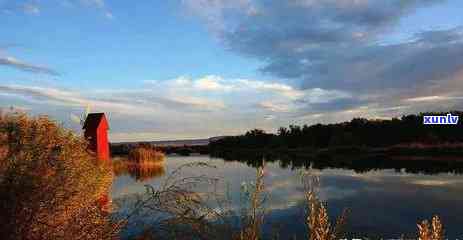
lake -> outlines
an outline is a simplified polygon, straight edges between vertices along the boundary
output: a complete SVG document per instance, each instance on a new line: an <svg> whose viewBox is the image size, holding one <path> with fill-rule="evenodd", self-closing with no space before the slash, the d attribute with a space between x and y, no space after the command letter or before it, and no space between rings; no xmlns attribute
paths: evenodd
<svg viewBox="0 0 463 240"><path fill-rule="evenodd" d="M353 170L328 168L321 170L312 170L313 174L320 177L320 198L327 202L328 210L332 220L341 213L342 209L346 208L350 210L347 229L351 236L366 237L398 238L403 234L414 236L417 230L416 223L424 219L429 219L437 213L443 221L447 237L454 239L462 237L463 209L459 206L463 201L463 175L448 173L442 173L430 175L426 174L408 173L403 170L385 169L358 173ZM129 211L131 207L129 199L133 196L145 192L145 185L151 185L156 188L162 184L172 171L185 164L195 162L205 162L216 167L187 168L182 171L182 177L204 175L222 179L218 185L218 191L230 192L232 208L239 209L241 188L243 183L255 181L256 169L248 166L244 163L233 161L227 161L207 156L167 156L163 167L145 171L117 172L112 186L111 195L116 211ZM282 168L278 162L266 164L264 172L265 191L268 197L265 203L266 215L264 229L265 235L269 236L272 229L278 229L283 240L295 235L300 239L305 235L304 214L304 201L303 188L300 177L300 169ZM129 234L137 230L131 229L123 234Z"/></svg>

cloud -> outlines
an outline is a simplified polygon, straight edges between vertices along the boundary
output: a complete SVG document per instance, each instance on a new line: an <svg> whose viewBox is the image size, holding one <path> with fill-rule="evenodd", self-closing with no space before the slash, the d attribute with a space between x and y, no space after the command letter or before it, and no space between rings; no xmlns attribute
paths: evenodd
<svg viewBox="0 0 463 240"><path fill-rule="evenodd" d="M150 80L144 82L154 87L159 87L173 89L176 91L187 91L192 92L196 91L205 92L228 93L239 92L253 92L265 94L266 93L278 95L286 98L295 100L297 99L312 102L329 101L332 99L347 97L345 98L352 97L346 92L335 90L327 90L319 88L299 90L287 84L283 83L266 81L243 79L225 79L216 75L209 75L195 79L183 76L163 82Z"/></svg>
<svg viewBox="0 0 463 240"><path fill-rule="evenodd" d="M41 13L41 9L47 7L47 1L33 0L5 0L0 2L0 13L5 13L9 14L18 12L27 14L32 15L38 15ZM89 8L93 8L103 12L104 17L110 20L114 19L114 16L112 12L108 7L105 0L55 0L50 2L52 6L70 7L77 6L84 6Z"/></svg>
<svg viewBox="0 0 463 240"><path fill-rule="evenodd" d="M53 105L59 105L73 107L85 107L88 105L104 108L114 111L122 113L132 113L139 108L134 105L129 105L115 102L98 100L87 98L83 96L76 92L63 90L54 88L48 88L27 86L12 85L8 86L0 86L0 94L9 94L18 95L26 98L32 100L42 102L46 102ZM140 109L141 111L145 111L147 109Z"/></svg>
<svg viewBox="0 0 463 240"><path fill-rule="evenodd" d="M78 1L82 4L86 6L96 8L104 12L104 16L108 19L110 20L114 19L113 13L109 10L105 1L106 0L76 0Z"/></svg>
<svg viewBox="0 0 463 240"><path fill-rule="evenodd" d="M24 62L12 57L0 57L0 65L1 65L14 68L23 71L42 74L45 74L57 76L60 74L58 72L50 68L44 66L36 65Z"/></svg>
<svg viewBox="0 0 463 240"><path fill-rule="evenodd" d="M36 113L47 113L68 123L70 114L89 106L94 111L100 111L112 114L112 132L117 140L140 139L144 137L161 135L175 137L182 136L189 137L205 137L221 135L239 134L249 129L259 127L269 131L281 125L281 121L286 121L290 114L295 114L308 104L315 104L326 103L352 96L341 91L319 89L297 90L285 84L273 82L245 79L228 79L215 75L210 75L198 78L180 77L174 79L159 81L146 81L142 89L110 89L74 90L52 87L44 87L21 85L0 85L0 98L27 107Z"/></svg>
<svg viewBox="0 0 463 240"><path fill-rule="evenodd" d="M317 88L301 90L296 89L289 85L282 83L266 81L243 79L225 79L216 75L210 75L195 79L183 76L167 81L145 81L147 85L155 89L163 89L166 96L179 99L184 98L205 96L212 101L214 99L226 102L223 104L233 107L239 106L243 111L251 106L271 112L287 113L300 111L308 107L314 107L321 104L328 104L335 101L352 99L354 98L350 93L343 91L331 89L332 90Z"/></svg>
<svg viewBox="0 0 463 240"><path fill-rule="evenodd" d="M5 13L10 14L15 12L19 12L31 15L39 15L41 11L39 4L39 2L35 0L18 0L12 1L6 0L4 1L0 1L0 13Z"/></svg>
<svg viewBox="0 0 463 240"><path fill-rule="evenodd" d="M24 12L32 15L36 15L40 14L40 8L36 5L31 3L27 3L22 6Z"/></svg>
<svg viewBox="0 0 463 240"><path fill-rule="evenodd" d="M272 1L251 0L238 2L216 1L204 7L205 1L184 1L185 6L211 27L213 33L227 49L244 56L261 60L264 64L260 71L277 79L281 82L288 81L291 85L283 84L288 90L274 90L294 96L293 100L283 104L282 100L262 101L260 106L273 111L285 112L289 109L295 109L301 114L318 114L323 112L355 110L361 107L371 109L392 109L396 106L405 105L407 110L411 112L427 107L434 109L439 107L431 100L439 100L441 109L462 106L454 92L462 87L461 82L463 74L463 27L459 26L443 29L435 28L426 30L418 29L408 32L406 36L396 37L399 22L422 8L427 8L446 2L442 0L409 1L393 0L388 1L376 0L318 0ZM333 92L334 99L323 93L324 102L316 100L317 89ZM423 102L420 96L440 96ZM388 110L388 114L394 114L394 110Z"/></svg>
<svg viewBox="0 0 463 240"><path fill-rule="evenodd" d="M96 92L99 97L90 97L94 92L90 91L85 94L79 92L54 88L49 88L30 86L11 85L3 86L0 85L0 93L18 95L34 101L45 102L55 105L59 105L71 107L83 107L90 106L94 109L100 109L126 115L149 115L156 111L164 109L174 109L181 112L188 111L210 111L224 108L223 104L214 102L210 102L205 99L185 96L180 98L172 98L160 96L155 92L142 90L126 91L116 91L111 90L104 92Z"/></svg>
<svg viewBox="0 0 463 240"><path fill-rule="evenodd" d="M439 101L458 100L463 100L463 96L441 96L433 95L435 96L431 96L417 97L405 99L404 101L413 102L432 102Z"/></svg>
<svg viewBox="0 0 463 240"><path fill-rule="evenodd" d="M253 15L257 14L257 8L253 4L251 0L237 0L233 1L223 0L182 0L182 2L192 14L200 16L203 19L208 22L210 28L215 31L219 30L221 31L227 29L227 23L224 22L234 14L240 14Z"/></svg>
<svg viewBox="0 0 463 240"><path fill-rule="evenodd" d="M106 5L104 0L80 0L83 4L97 7L98 8L105 8Z"/></svg>
<svg viewBox="0 0 463 240"><path fill-rule="evenodd" d="M267 110L271 112L276 112L285 113L293 111L292 107L290 104L286 103L277 103L269 101L265 101L257 104L257 107L259 107ZM272 119L276 117L272 115Z"/></svg>

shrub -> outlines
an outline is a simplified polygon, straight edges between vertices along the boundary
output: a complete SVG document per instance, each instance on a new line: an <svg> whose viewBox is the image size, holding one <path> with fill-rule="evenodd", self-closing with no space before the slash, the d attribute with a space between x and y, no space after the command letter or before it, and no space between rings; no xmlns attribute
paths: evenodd
<svg viewBox="0 0 463 240"><path fill-rule="evenodd" d="M106 194L112 180L112 175L109 167L98 163L86 150L87 143L84 139L45 117L32 118L22 114L0 114L0 238L5 239L109 239L116 235L115 225L111 223L108 216L98 204L98 200Z"/></svg>

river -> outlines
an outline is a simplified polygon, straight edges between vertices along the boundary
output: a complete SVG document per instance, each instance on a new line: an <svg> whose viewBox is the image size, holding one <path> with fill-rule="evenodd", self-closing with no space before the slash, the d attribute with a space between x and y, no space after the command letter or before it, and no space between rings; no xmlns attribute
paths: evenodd
<svg viewBox="0 0 463 240"><path fill-rule="evenodd" d="M444 224L447 237L453 239L462 237L463 209L459 206L463 201L463 175L448 173L432 174L408 173L403 170L386 169L376 170L359 173L349 169L339 169L329 168L320 170L311 170L312 174L320 177L320 198L327 203L329 213L332 219L340 214L345 207L350 210L347 229L351 236L363 237L367 236L372 237L397 238L404 234L412 236L416 233L416 223L424 219L430 219L435 213L440 216ZM117 173L112 185L111 194L116 211L130 211L131 205L126 200L138 194L145 192L145 185L150 185L157 189L174 170L185 164L195 162L206 162L215 168L203 167L186 168L182 170L182 177L204 175L221 179L217 191L230 193L232 208L239 209L241 188L242 184L255 181L256 169L248 166L244 163L213 158L206 156L167 156L164 165L158 168L144 171L121 172ZM297 235L299 240L305 235L304 214L304 201L303 188L300 177L301 169L282 168L279 163L266 163L264 171L265 192L267 199L264 205L266 210L264 232L267 237L273 229L278 229L280 236L290 236ZM128 234L136 231L132 229L124 233Z"/></svg>

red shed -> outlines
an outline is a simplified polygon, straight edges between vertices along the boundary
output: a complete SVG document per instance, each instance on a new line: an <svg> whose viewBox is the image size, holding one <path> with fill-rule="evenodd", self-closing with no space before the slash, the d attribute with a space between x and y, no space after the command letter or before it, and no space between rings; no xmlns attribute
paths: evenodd
<svg viewBox="0 0 463 240"><path fill-rule="evenodd" d="M108 134L109 125L106 118L104 113L91 113L88 114L83 126L85 138L89 140L89 149L96 153L99 160L106 161L110 159L109 153L109 149Z"/></svg>

